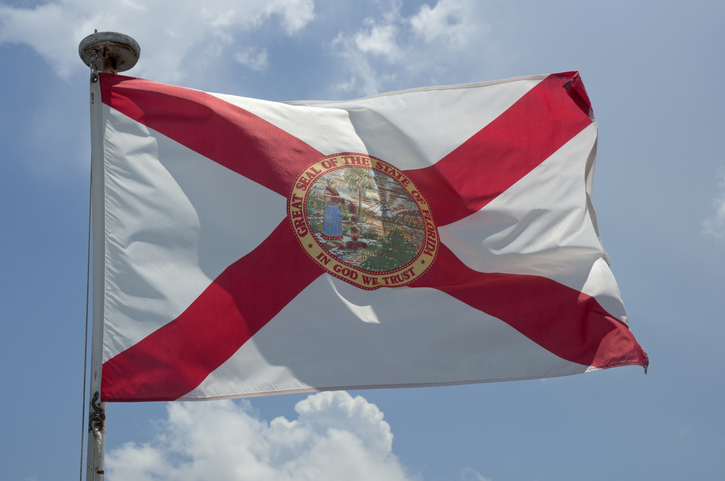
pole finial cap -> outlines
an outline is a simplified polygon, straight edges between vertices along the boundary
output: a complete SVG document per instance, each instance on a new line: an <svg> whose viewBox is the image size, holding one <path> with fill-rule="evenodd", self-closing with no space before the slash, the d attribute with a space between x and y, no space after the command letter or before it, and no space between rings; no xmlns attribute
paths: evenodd
<svg viewBox="0 0 725 481"><path fill-rule="evenodd" d="M79 45L79 55L86 65L93 67L92 62L96 59L102 61L102 65L96 65L96 68L107 73L115 73L129 70L136 64L140 55L140 47L136 41L131 37L127 35L115 32L96 32L84 38Z"/></svg>

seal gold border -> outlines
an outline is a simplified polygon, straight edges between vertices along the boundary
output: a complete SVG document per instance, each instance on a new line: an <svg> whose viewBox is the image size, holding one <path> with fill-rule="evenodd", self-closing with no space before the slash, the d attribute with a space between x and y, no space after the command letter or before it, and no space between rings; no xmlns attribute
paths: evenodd
<svg viewBox="0 0 725 481"><path fill-rule="evenodd" d="M409 284L420 277L434 262L438 251L439 237L433 216L425 199L405 173L385 161L365 154L355 153L338 153L323 158L307 167L297 178L288 199L288 216L298 241L303 249L313 261L332 275L362 289L371 290L383 287L401 287ZM350 167L367 168L388 176L404 188L418 206L425 232L422 246L416 256L406 264L394 270L381 272L369 271L345 262L333 256L326 248L322 246L313 232L307 217L306 207L309 190L321 176L330 171Z"/></svg>

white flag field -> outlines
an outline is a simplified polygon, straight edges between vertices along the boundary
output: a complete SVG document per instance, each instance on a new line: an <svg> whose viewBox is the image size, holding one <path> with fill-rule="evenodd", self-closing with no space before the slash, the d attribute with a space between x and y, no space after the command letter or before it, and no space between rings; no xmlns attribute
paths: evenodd
<svg viewBox="0 0 725 481"><path fill-rule="evenodd" d="M283 103L207 93L124 76L101 74L104 173L102 186L103 212L103 358L101 400L132 401L226 398L336 389L427 386L552 377L628 365L648 366L648 358L630 331L626 311L599 236L591 195L597 143L597 125L579 73L568 72L485 83L409 90L348 101Z"/></svg>

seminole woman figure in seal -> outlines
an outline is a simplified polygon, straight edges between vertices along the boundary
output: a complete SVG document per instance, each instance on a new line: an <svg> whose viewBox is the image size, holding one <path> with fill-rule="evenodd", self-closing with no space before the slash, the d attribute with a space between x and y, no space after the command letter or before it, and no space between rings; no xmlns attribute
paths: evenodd
<svg viewBox="0 0 725 481"><path fill-rule="evenodd" d="M334 240L339 240L343 239L342 219L340 204L344 204L344 200L333 186L327 178L327 184L324 193L324 198L326 205L323 217L323 225L321 235L324 239L329 241Z"/></svg>

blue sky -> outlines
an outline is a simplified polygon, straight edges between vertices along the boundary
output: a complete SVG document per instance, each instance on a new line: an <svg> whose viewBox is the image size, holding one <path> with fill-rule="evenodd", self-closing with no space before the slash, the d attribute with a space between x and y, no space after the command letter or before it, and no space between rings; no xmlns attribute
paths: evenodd
<svg viewBox="0 0 725 481"><path fill-rule="evenodd" d="M593 198L603 239L628 310L631 328L651 359L649 374L633 366L565 378L438 388L352 391L348 394L274 396L233 403L110 405L108 415L109 480L194 479L195 470L219 469L216 478L244 472L242 479L356 479L337 470L348 465L361 479L490 480L722 479L725 475L725 369L719 359L725 326L725 161L720 146L725 98L722 93L725 5L717 1L604 2L431 0L427 1L237 0L182 1L0 1L0 244L3 254L0 270L0 463L3 479L27 481L66 479L78 476L80 445L90 143L87 69L76 54L79 41L95 29L125 32L140 43L143 55L130 75L206 90L273 100L341 99L406 88L482 81L579 69L591 98L600 132ZM285 454L287 469L266 461L260 452ZM282 425L297 433L300 444L277 436ZM229 436L223 446L208 448L219 432Z"/></svg>

